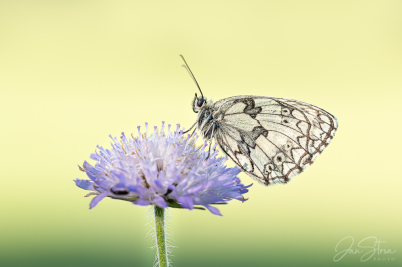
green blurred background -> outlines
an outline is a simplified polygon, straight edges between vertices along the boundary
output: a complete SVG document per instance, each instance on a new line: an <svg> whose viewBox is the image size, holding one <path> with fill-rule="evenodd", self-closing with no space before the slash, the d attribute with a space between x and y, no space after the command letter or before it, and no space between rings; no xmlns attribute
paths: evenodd
<svg viewBox="0 0 402 267"><path fill-rule="evenodd" d="M120 132L135 133L144 122L159 126L162 120L188 128L196 118L190 107L196 88L182 65L179 53L185 56L206 95L214 100L244 94L275 96L297 99L326 109L338 118L340 126L335 138L313 166L284 186L264 187L256 183L247 195L251 199L244 203L233 202L222 208L223 218L201 211L173 210L174 256L174 266L400 266L402 258L400 150L402 79L402 1L86 1L2 1L0 5L0 109L1 123L0 266L153 266L154 252L149 249L153 242L146 239L146 208L107 199L91 211L84 191L75 186L73 179L86 177L77 167L100 145L107 147L110 142L108 135L119 136ZM355 243L372 235L385 242L380 247L396 250L395 254L375 255L367 262L360 262L361 255L348 255L337 263L333 260L336 244L345 236L354 236ZM244 184L253 182L247 175L240 174Z"/></svg>

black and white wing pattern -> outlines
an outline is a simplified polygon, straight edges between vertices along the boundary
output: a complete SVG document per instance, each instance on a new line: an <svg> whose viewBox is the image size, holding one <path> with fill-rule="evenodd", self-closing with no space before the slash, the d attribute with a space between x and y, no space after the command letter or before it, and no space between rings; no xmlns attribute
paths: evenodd
<svg viewBox="0 0 402 267"><path fill-rule="evenodd" d="M274 183L286 183L294 176L300 173L307 167L313 163L316 158L327 146L333 137L338 126L336 118L324 110L312 105L299 101L282 98L258 96L237 96L224 99L214 103L213 108L214 112L213 117L217 125L214 136L221 148L240 168L257 181L265 185L270 185Z"/></svg>

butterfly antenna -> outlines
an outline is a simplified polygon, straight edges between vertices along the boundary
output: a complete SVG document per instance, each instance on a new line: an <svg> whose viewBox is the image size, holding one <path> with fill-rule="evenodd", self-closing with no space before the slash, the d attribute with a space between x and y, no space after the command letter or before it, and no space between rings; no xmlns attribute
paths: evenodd
<svg viewBox="0 0 402 267"><path fill-rule="evenodd" d="M186 65L183 65L186 69L195 83L196 83L196 85L198 88L202 96L202 99L203 97L204 99L203 94L197 81L191 70L183 56L180 53L180 56L183 60L185 64Z"/></svg>

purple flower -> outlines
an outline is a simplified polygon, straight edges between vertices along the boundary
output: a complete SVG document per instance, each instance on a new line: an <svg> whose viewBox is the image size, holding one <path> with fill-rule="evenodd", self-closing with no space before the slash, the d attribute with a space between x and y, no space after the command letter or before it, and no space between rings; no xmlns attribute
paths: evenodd
<svg viewBox="0 0 402 267"><path fill-rule="evenodd" d="M105 149L98 146L98 151L90 157L97 162L94 167L85 161L80 170L85 172L91 180L75 180L77 186L83 189L93 191L86 196L96 195L90 203L90 208L94 207L105 197L130 201L134 204L143 206L154 205L162 208L166 207L191 209L204 207L214 214L221 215L218 209L210 204L226 204L228 200L235 199L245 201L243 194L248 192L248 186L244 186L237 176L241 170L237 167L227 168L224 164L228 158L217 157L218 151L211 150L211 154L208 158L207 142L199 147L195 145L198 135L185 135L178 124L176 131L170 133L170 125L168 125L168 132L164 133L164 121L160 133L155 125L153 134L148 134L148 126L146 122L146 133L142 134L138 126L138 137L127 138L123 132L119 140L110 136L113 140L112 149Z"/></svg>

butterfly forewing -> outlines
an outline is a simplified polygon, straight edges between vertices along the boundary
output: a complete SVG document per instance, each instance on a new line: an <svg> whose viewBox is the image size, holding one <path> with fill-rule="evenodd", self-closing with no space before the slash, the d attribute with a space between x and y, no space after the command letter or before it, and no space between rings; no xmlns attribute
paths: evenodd
<svg viewBox="0 0 402 267"><path fill-rule="evenodd" d="M298 174L313 162L328 144L334 135L337 128L337 121L335 117L326 111L312 105L299 101L282 98L255 96L237 96L218 101L212 107L214 121L216 125L214 136L221 148L242 170L261 183L267 185L274 183L286 183L292 177Z"/></svg>

